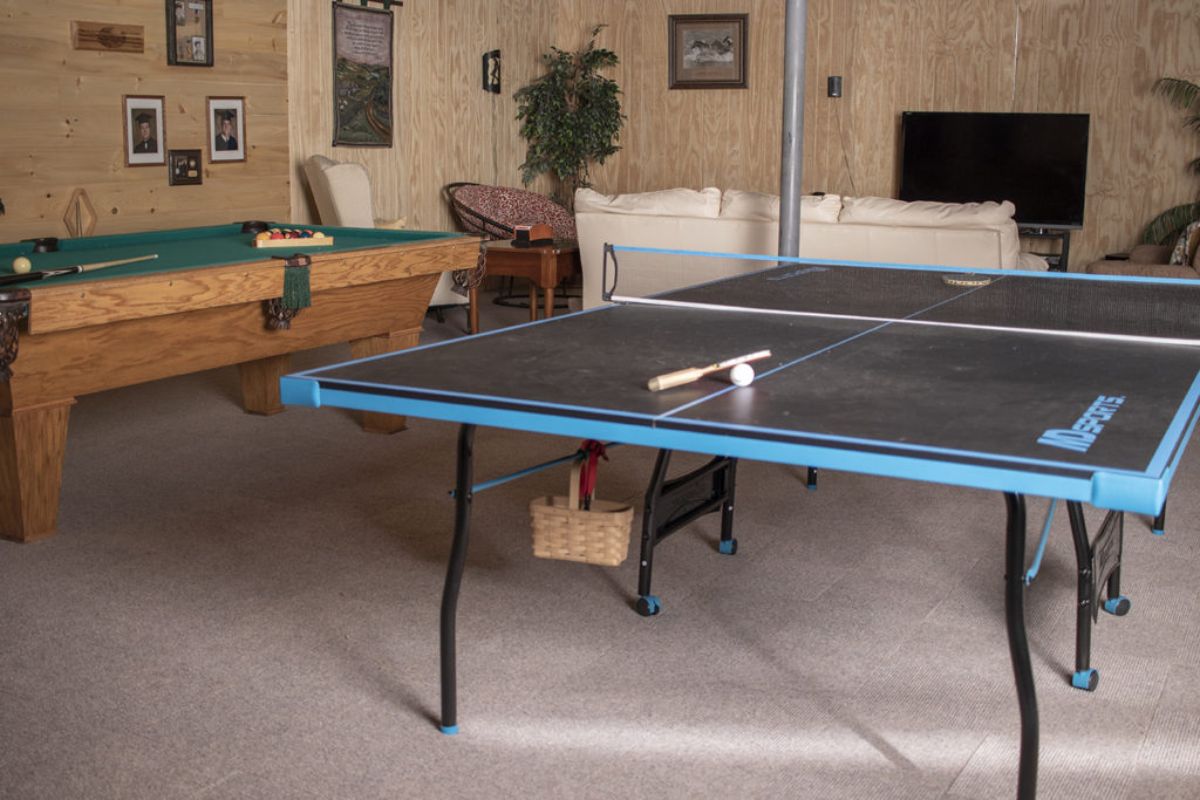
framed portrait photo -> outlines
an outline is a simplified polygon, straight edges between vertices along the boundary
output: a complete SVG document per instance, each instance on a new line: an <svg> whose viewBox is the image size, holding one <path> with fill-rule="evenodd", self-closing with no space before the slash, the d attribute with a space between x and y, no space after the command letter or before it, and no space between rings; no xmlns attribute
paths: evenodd
<svg viewBox="0 0 1200 800"><path fill-rule="evenodd" d="M668 20L669 54L669 89L747 88L747 14L690 14L686 15L669 15Z"/></svg>
<svg viewBox="0 0 1200 800"><path fill-rule="evenodd" d="M213 0L166 0L167 30L167 60L170 65L213 67Z"/></svg>
<svg viewBox="0 0 1200 800"><path fill-rule="evenodd" d="M246 148L245 103L243 97L207 97L208 138L209 162L227 162L244 161L246 157Z"/></svg>
<svg viewBox="0 0 1200 800"><path fill-rule="evenodd" d="M201 149L189 149L187 150L169 150L168 155L169 185L200 185L203 181L201 163Z"/></svg>
<svg viewBox="0 0 1200 800"><path fill-rule="evenodd" d="M160 96L127 96L123 96L123 123L124 145L126 156L126 166L160 165L166 163L164 108L164 98Z"/></svg>

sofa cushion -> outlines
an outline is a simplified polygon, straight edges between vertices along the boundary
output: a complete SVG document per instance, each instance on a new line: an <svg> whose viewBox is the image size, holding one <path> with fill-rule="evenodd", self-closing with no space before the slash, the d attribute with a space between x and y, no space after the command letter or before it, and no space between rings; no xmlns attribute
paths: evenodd
<svg viewBox="0 0 1200 800"><path fill-rule="evenodd" d="M1094 262L1086 267L1086 272L1093 274L1161 278L1185 278L1194 279L1200 277L1197 271L1186 265L1176 265L1160 263L1156 264L1119 260L1103 260Z"/></svg>
<svg viewBox="0 0 1200 800"><path fill-rule="evenodd" d="M720 214L721 218L775 221L779 219L780 197L773 194L731 189L725 191L722 197ZM826 194L824 195L805 195L801 197L800 218L802 222L837 222L842 206L840 195Z"/></svg>
<svg viewBox="0 0 1200 800"><path fill-rule="evenodd" d="M877 197L843 197L840 222L863 224L904 225L916 227L976 227L998 225L1010 223L1016 208L1010 201L956 204L927 201L906 201Z"/></svg>
<svg viewBox="0 0 1200 800"><path fill-rule="evenodd" d="M613 195L604 195L587 188L577 189L575 197L575 212L604 212L621 214L718 218L721 208L721 191L713 186L698 190L680 188L640 193Z"/></svg>

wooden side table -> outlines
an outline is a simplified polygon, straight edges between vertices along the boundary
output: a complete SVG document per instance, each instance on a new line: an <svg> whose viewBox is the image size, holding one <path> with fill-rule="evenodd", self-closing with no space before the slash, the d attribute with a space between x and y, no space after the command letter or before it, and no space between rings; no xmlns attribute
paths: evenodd
<svg viewBox="0 0 1200 800"><path fill-rule="evenodd" d="M546 318L553 316L555 288L565 279L580 272L579 250L576 240L554 240L552 245L536 247L514 247L511 240L492 241L486 244L485 275L526 278L530 283L529 294L530 320L535 322L538 317L537 291L541 288L544 298L544 313ZM470 333L478 333L478 287L469 289L469 315Z"/></svg>

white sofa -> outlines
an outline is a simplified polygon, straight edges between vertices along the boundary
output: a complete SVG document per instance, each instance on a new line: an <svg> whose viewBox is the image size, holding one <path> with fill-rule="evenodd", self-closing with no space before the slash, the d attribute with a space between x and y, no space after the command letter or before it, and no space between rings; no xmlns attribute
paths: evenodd
<svg viewBox="0 0 1200 800"><path fill-rule="evenodd" d="M1011 202L960 204L903 201L873 197L856 198L827 194L802 197L800 220L800 254L803 258L965 267L1047 269L1046 261L1019 251L1019 237ZM575 215L583 275L583 307L601 305L603 244L652 247L722 253L777 254L779 202L776 196L763 193L707 188L701 190L675 189L636 194L606 196L586 188L576 191ZM620 253L619 294L642 296L765 267L761 261L709 258L664 257L650 254Z"/></svg>

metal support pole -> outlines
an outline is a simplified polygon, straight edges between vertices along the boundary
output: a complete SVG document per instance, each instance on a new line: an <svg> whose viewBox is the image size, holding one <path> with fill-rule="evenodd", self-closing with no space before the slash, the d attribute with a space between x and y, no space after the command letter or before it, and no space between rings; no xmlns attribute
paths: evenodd
<svg viewBox="0 0 1200 800"><path fill-rule="evenodd" d="M803 105L804 101L807 0L787 0L785 30L785 51L780 192L780 215L778 253L785 256L795 257L799 255L800 225L800 203L803 166Z"/></svg>

